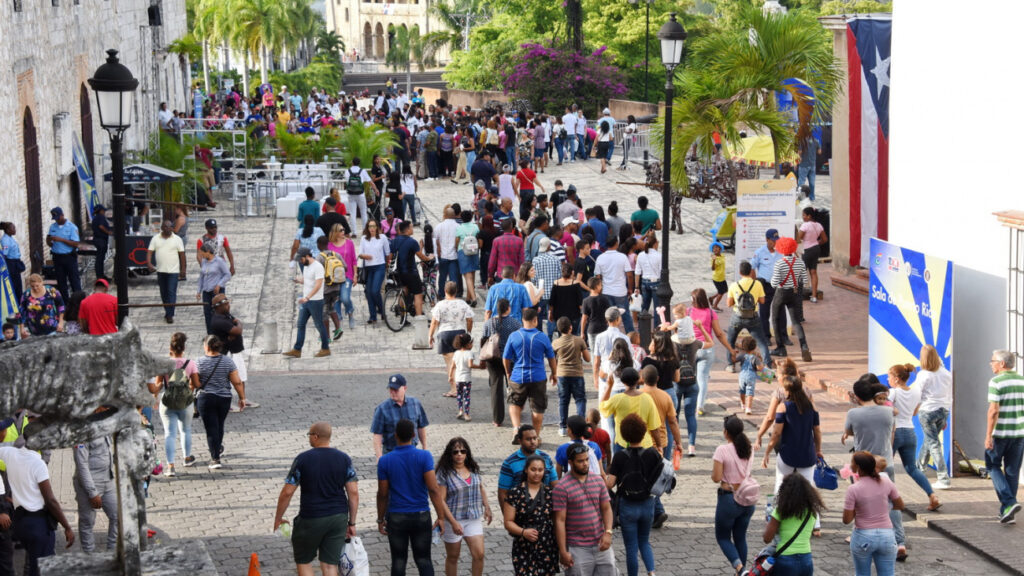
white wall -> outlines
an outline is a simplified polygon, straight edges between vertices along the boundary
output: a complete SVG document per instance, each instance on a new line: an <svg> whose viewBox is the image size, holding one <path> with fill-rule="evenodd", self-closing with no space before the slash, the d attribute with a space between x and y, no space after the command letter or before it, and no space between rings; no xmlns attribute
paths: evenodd
<svg viewBox="0 0 1024 576"><path fill-rule="evenodd" d="M984 432L985 387L991 375L987 362L992 349L1006 347L1006 283L1008 260L1008 232L991 213L1009 209L1024 209L1024 194L1017 174L1019 137L1004 119L1016 109L1024 74L1013 62L1019 52L1020 22L1024 20L1024 4L981 0L968 3L950 0L894 2L892 93L890 99L890 189L889 229L891 242L954 261L954 370L956 378L955 435L972 458L981 458Z"/></svg>

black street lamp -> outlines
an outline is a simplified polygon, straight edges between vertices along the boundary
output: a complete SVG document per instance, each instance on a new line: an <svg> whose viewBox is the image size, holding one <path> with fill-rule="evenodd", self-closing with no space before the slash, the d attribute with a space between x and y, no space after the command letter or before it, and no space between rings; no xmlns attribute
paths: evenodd
<svg viewBox="0 0 1024 576"><path fill-rule="evenodd" d="M101 127L108 132L111 142L112 183L115 247L115 264L114 277L116 285L118 306L118 326L122 323L128 312L128 297L126 237L126 217L122 139L123 133L130 126L134 92L139 83L128 68L119 62L117 57L118 51L112 49L107 51L108 57L105 63L98 68L88 82L96 94Z"/></svg>
<svg viewBox="0 0 1024 576"><path fill-rule="evenodd" d="M665 88L666 93L663 165L662 217L663 221L662 232L662 265L658 288L656 292L659 306L670 308L673 294L669 278L669 227L666 220L670 217L671 189L671 168L672 116L674 93L674 72L682 60L683 47L687 36L685 29L676 19L676 13L670 13L670 20L661 27L658 34L661 44L662 60L667 76Z"/></svg>
<svg viewBox="0 0 1024 576"><path fill-rule="evenodd" d="M645 39L645 59L644 64L645 70L644 93L644 101L647 101L648 97L648 92L649 76L648 72L649 64L650 16L650 6L655 0L643 0L646 5L646 16ZM642 0L628 0L630 4L636 4Z"/></svg>

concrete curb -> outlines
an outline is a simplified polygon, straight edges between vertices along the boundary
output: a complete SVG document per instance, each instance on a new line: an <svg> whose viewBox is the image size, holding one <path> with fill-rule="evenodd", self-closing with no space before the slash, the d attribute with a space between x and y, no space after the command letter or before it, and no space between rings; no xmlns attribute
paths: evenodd
<svg viewBox="0 0 1024 576"><path fill-rule="evenodd" d="M923 523L926 527L939 533L953 541L963 546L987 560L997 565L1011 574L1019 576L1024 576L1024 572L1018 567L1013 566L986 551L935 522L930 521L931 514L919 514L909 507L904 509L904 513L910 516L915 520Z"/></svg>

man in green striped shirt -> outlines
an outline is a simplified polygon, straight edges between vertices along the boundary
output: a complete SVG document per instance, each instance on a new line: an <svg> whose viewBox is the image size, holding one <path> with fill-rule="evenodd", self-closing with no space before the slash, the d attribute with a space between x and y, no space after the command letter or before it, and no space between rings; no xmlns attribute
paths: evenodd
<svg viewBox="0 0 1024 576"><path fill-rule="evenodd" d="M1005 350L995 350L989 363L995 376L989 383L988 392L989 406L987 424L985 461L1000 503L1000 523L1015 524L1015 514L1022 509L1016 498L1021 464L1024 457L1024 377L1014 371L1016 359L1012 352Z"/></svg>

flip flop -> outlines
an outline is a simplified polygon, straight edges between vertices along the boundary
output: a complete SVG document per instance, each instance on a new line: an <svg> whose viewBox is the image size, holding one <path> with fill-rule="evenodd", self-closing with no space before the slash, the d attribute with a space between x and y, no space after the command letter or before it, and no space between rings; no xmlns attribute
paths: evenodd
<svg viewBox="0 0 1024 576"><path fill-rule="evenodd" d="M937 511L942 507L942 503L941 502L937 505L933 507L928 505L927 510L933 512Z"/></svg>
<svg viewBox="0 0 1024 576"><path fill-rule="evenodd" d="M442 394L443 397L452 398L458 397L456 393L447 392Z"/></svg>

